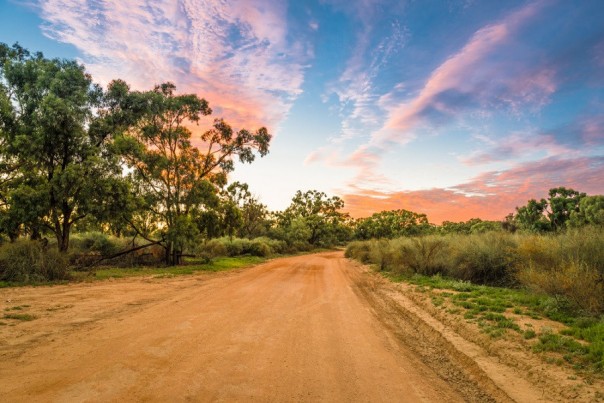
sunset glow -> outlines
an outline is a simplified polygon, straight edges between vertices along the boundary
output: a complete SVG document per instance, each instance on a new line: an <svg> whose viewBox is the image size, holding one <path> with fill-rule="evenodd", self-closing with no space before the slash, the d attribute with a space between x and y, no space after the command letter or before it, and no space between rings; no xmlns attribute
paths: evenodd
<svg viewBox="0 0 604 403"><path fill-rule="evenodd" d="M272 210L285 209L296 190L317 189L343 198L351 215L359 218L383 210L405 209L427 214L432 223L477 217L498 221L531 198L544 198L551 187L565 186L591 194L604 194L604 4L601 0L483 1L316 0L302 1L246 0L105 0L90 2L78 0L0 0L0 42L16 43L50 57L76 58L83 63L96 81L104 85L119 77L141 91L164 81L174 82L179 93L196 93L209 101L214 117L222 117L238 129L266 126L274 137L269 155L251 165L237 166L231 178L245 183ZM200 124L197 135L208 128L208 121Z"/></svg>

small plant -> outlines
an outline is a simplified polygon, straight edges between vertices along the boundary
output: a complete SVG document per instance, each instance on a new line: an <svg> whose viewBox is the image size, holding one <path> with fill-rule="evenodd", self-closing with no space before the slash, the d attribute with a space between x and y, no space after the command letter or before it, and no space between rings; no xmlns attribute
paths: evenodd
<svg viewBox="0 0 604 403"><path fill-rule="evenodd" d="M4 319L11 319L23 321L29 321L33 320L37 318L37 316L29 314L21 314L11 313L9 314L4 314Z"/></svg>

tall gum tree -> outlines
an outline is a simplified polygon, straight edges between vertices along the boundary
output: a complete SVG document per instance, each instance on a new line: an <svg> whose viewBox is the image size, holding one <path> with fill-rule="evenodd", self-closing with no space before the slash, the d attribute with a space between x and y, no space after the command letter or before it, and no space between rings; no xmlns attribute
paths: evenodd
<svg viewBox="0 0 604 403"><path fill-rule="evenodd" d="M238 157L241 162L252 163L258 153L261 157L268 153L271 136L264 126L253 133L244 129L236 131L222 119L216 119L211 129L202 134L198 145L191 142L192 133L188 127L199 122L202 116L210 115L212 111L206 100L193 94L176 95L174 83L164 83L147 92L130 92L131 105L139 105L139 110L143 110L141 118L133 128L116 142L123 160L131 170L131 179L136 182L143 209L154 216L159 228L156 239L146 237L149 241L160 244L165 250L165 263L171 265L180 264L186 243L199 234L197 217L206 210L217 205L218 189L226 183L226 175L234 169L233 158ZM137 230L135 222L130 223Z"/></svg>
<svg viewBox="0 0 604 403"><path fill-rule="evenodd" d="M0 155L2 214L2 225L5 232L14 235L23 227L35 238L45 231L53 233L60 251L67 252L72 226L90 214L99 218L123 207L119 205L128 190L120 175L121 171L115 155L111 153L108 145L115 134L129 125L129 118L121 108L123 85L117 83L106 92L100 87L93 84L92 79L76 61L59 59L47 59L41 53L31 54L16 44L12 47L0 43Z"/></svg>

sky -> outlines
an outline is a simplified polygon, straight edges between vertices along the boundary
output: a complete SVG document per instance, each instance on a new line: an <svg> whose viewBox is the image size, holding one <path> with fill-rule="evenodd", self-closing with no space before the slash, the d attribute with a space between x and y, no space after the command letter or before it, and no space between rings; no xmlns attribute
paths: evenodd
<svg viewBox="0 0 604 403"><path fill-rule="evenodd" d="M600 0L505 0L129 0L0 0L0 42L19 44L49 57L74 58L83 63L96 81L104 85L117 77L126 80L134 89L145 90L168 80L176 84L179 93L195 93L208 100L216 117L223 117L236 128L256 129L265 125L274 136L269 155L249 165L238 164L230 179L248 183L253 193L272 210L285 209L296 191L315 189L344 198L347 211L357 218L384 210L405 209L426 214L433 223L481 218L499 220L531 198L546 197L548 189L564 185L589 194L604 194L604 1ZM208 127L194 128L194 137Z"/></svg>

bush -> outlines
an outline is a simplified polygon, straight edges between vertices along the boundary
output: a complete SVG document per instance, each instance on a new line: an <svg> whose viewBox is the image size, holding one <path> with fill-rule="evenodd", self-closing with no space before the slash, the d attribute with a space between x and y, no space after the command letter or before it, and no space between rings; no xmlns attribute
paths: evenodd
<svg viewBox="0 0 604 403"><path fill-rule="evenodd" d="M571 231L555 236L532 237L523 239L519 246L519 253L523 259L517 275L518 280L527 287L553 296L558 300L566 300L587 313L594 314L604 313L604 229L588 227Z"/></svg>
<svg viewBox="0 0 604 403"><path fill-rule="evenodd" d="M371 263L370 254L371 246L370 242L366 241L352 241L347 247L345 251L345 257L354 259L359 261L364 264Z"/></svg>
<svg viewBox="0 0 604 403"><path fill-rule="evenodd" d="M518 258L515 239L508 234L499 232L490 232L482 234L471 235L457 238L454 248L453 257L454 261L448 274L456 278L479 284L502 286L512 286L517 282L515 277Z"/></svg>
<svg viewBox="0 0 604 403"><path fill-rule="evenodd" d="M253 240L250 245L250 248L249 253L254 256L266 257L272 254L273 250L269 244L260 240Z"/></svg>
<svg viewBox="0 0 604 403"><path fill-rule="evenodd" d="M203 254L211 258L222 256L237 256L249 254L250 255L264 257L269 256L275 253L283 253L292 249L283 241L262 237L256 238L252 240L244 238L233 238L223 237L207 241L201 248Z"/></svg>
<svg viewBox="0 0 604 403"><path fill-rule="evenodd" d="M19 241L17 242L4 245L0 249L0 279L7 281L24 283L31 282L41 282L57 280L69 279L68 262L66 257L53 248L47 248L37 241Z"/></svg>
<svg viewBox="0 0 604 403"><path fill-rule="evenodd" d="M208 255L208 257L213 258L221 256L227 256L228 252L226 247L223 242L219 239L213 239L206 242L203 248L203 253Z"/></svg>
<svg viewBox="0 0 604 403"><path fill-rule="evenodd" d="M604 229L600 227L585 227L556 234L537 235L533 234L514 234L498 231L467 235L455 234L386 240L357 241L349 244L345 255L365 263L375 264L380 269L402 274L418 273L424 275L440 274L453 278L480 284L500 286L523 286L552 296L560 306L568 305L593 315L604 314Z"/></svg>
<svg viewBox="0 0 604 403"><path fill-rule="evenodd" d="M418 238L401 238L394 241L395 247L400 250L400 254L401 264L403 269L410 269L415 273L426 275L445 274L450 266L449 237L433 236L427 236Z"/></svg>
<svg viewBox="0 0 604 403"><path fill-rule="evenodd" d="M378 270L391 270L396 267L399 260L399 256L389 241L382 239L380 240L376 240L370 241L370 246L368 256L369 260L377 266Z"/></svg>
<svg viewBox="0 0 604 403"><path fill-rule="evenodd" d="M110 256L117 253L124 248L126 241L125 239L121 239L99 232L89 232L85 233L74 234L70 242L70 247L74 253L87 253L96 252L105 257Z"/></svg>

